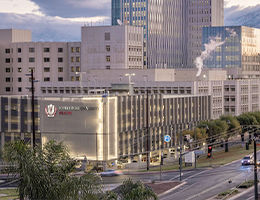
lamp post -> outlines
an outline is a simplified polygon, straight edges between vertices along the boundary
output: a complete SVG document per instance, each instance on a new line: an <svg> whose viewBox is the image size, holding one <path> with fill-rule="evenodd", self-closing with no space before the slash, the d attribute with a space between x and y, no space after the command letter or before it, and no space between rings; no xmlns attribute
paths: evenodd
<svg viewBox="0 0 260 200"><path fill-rule="evenodd" d="M80 89L82 90L82 74L86 74L86 72L75 72L76 75L80 75ZM81 92L82 92L83 91L81 91Z"/></svg>

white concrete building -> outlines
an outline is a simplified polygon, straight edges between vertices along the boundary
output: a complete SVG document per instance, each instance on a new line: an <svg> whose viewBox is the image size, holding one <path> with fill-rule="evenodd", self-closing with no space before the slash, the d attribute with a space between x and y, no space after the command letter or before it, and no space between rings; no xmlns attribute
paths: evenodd
<svg viewBox="0 0 260 200"><path fill-rule="evenodd" d="M31 42L31 31L14 30L10 29L11 30L0 30L0 85L1 83L0 92L1 95L23 95L30 94L29 87L31 87L28 74L33 70L35 78L38 82L35 85L35 89L36 95L39 95L41 84L45 82L79 81L80 75L76 73L81 71L80 59L80 52L81 42Z"/></svg>
<svg viewBox="0 0 260 200"><path fill-rule="evenodd" d="M125 25L120 26L109 26L87 27L86 26L82 27L82 49L81 54L82 62L82 71L85 71L89 69L143 69L143 30L141 27L137 27Z"/></svg>

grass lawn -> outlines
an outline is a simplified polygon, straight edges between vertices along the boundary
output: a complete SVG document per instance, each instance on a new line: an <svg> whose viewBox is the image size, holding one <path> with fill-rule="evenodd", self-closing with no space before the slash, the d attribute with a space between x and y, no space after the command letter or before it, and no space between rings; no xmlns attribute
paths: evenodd
<svg viewBox="0 0 260 200"><path fill-rule="evenodd" d="M202 156L197 159L197 167L214 167L226 164L236 160L241 159L246 155L253 153L253 145L250 145L250 146L249 150L247 150L239 144L235 146L229 147L229 152L224 152L224 147L223 150L216 152L213 151L212 158L207 158L206 154ZM162 170L175 170L179 169L179 164L177 163L175 164L167 165L163 165L162 168ZM160 169L159 165L158 167L151 168L150 171L159 171ZM183 162L183 169L190 169L195 167L185 167ZM146 170L139 170L142 172L146 172ZM260 147L257 147L257 151L258 149L259 151ZM183 161L184 163L184 159L183 157Z"/></svg>
<svg viewBox="0 0 260 200"><path fill-rule="evenodd" d="M18 194L17 189L0 189L0 199L3 200L12 200L20 198L18 196Z"/></svg>

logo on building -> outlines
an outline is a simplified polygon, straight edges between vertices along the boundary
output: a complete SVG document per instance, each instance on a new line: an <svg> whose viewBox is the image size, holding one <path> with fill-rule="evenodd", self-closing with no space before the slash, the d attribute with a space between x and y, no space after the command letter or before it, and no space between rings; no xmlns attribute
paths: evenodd
<svg viewBox="0 0 260 200"><path fill-rule="evenodd" d="M47 117L52 118L54 117L57 111L57 107L56 109L55 105L51 104L47 105L45 108L45 112L47 116Z"/></svg>

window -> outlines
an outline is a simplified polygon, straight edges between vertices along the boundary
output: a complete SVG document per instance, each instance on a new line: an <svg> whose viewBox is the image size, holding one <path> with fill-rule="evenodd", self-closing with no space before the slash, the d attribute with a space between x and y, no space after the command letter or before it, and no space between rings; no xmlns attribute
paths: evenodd
<svg viewBox="0 0 260 200"><path fill-rule="evenodd" d="M34 53L35 51L35 49L33 48L29 48L29 53Z"/></svg>
<svg viewBox="0 0 260 200"><path fill-rule="evenodd" d="M76 81L80 81L80 76L76 76Z"/></svg>
<svg viewBox="0 0 260 200"><path fill-rule="evenodd" d="M110 52L110 45L106 45L106 51L109 52Z"/></svg>
<svg viewBox="0 0 260 200"><path fill-rule="evenodd" d="M50 62L50 58L48 57L44 57L44 62Z"/></svg>
<svg viewBox="0 0 260 200"><path fill-rule="evenodd" d="M22 82L22 78L20 77L18 77L18 82Z"/></svg>
<svg viewBox="0 0 260 200"><path fill-rule="evenodd" d="M22 52L21 48L17 48L17 53L21 53Z"/></svg>
<svg viewBox="0 0 260 200"><path fill-rule="evenodd" d="M18 92L22 92L22 88L20 87L18 87Z"/></svg>
<svg viewBox="0 0 260 200"><path fill-rule="evenodd" d="M105 33L105 41L109 41L110 39L110 33L108 32L109 33Z"/></svg>
<svg viewBox="0 0 260 200"><path fill-rule="evenodd" d="M18 72L22 72L22 68L18 68L17 72L18 70Z"/></svg>
<svg viewBox="0 0 260 200"><path fill-rule="evenodd" d="M75 68L73 67L71 67L71 72L75 72Z"/></svg>
<svg viewBox="0 0 260 200"><path fill-rule="evenodd" d="M10 63L11 61L11 59L10 58L6 58L5 61L5 63Z"/></svg>
<svg viewBox="0 0 260 200"><path fill-rule="evenodd" d="M9 49L5 49L5 53L8 54L12 53L11 52L11 50Z"/></svg>
<svg viewBox="0 0 260 200"><path fill-rule="evenodd" d="M110 56L106 56L106 61L109 62L110 62L111 58L110 60Z"/></svg>
<svg viewBox="0 0 260 200"><path fill-rule="evenodd" d="M58 48L58 53L62 53L63 52L63 48Z"/></svg>
<svg viewBox="0 0 260 200"><path fill-rule="evenodd" d="M6 73L10 73L11 71L11 69L10 68L6 68Z"/></svg>
<svg viewBox="0 0 260 200"><path fill-rule="evenodd" d="M44 77L44 82L49 82L50 81L50 77Z"/></svg>
<svg viewBox="0 0 260 200"><path fill-rule="evenodd" d="M63 58L61 57L59 57L58 60L58 62L63 62Z"/></svg>
<svg viewBox="0 0 260 200"><path fill-rule="evenodd" d="M71 52L74 53L75 51L75 47L71 47Z"/></svg>
<svg viewBox="0 0 260 200"><path fill-rule="evenodd" d="M44 72L50 72L50 68L49 67L45 67L44 70Z"/></svg>
<svg viewBox="0 0 260 200"><path fill-rule="evenodd" d="M80 72L80 67L78 65L76 68L76 72Z"/></svg>
<svg viewBox="0 0 260 200"><path fill-rule="evenodd" d="M79 53L80 51L80 47L76 47L76 52Z"/></svg>
<svg viewBox="0 0 260 200"><path fill-rule="evenodd" d="M22 62L22 58L18 58L17 62L18 60L18 63L20 63Z"/></svg>
<svg viewBox="0 0 260 200"><path fill-rule="evenodd" d="M46 53L50 52L50 48L44 48L44 52Z"/></svg>
<svg viewBox="0 0 260 200"><path fill-rule="evenodd" d="M58 72L63 72L63 67L58 67Z"/></svg>
<svg viewBox="0 0 260 200"><path fill-rule="evenodd" d="M71 76L71 81L75 81L75 77L73 76Z"/></svg>
<svg viewBox="0 0 260 200"><path fill-rule="evenodd" d="M9 87L7 87L5 88L6 92L10 92L11 90L11 88Z"/></svg>
<svg viewBox="0 0 260 200"><path fill-rule="evenodd" d="M76 62L80 62L80 57L76 57Z"/></svg>
<svg viewBox="0 0 260 200"><path fill-rule="evenodd" d="M110 69L110 66L106 66L106 69Z"/></svg>
<svg viewBox="0 0 260 200"><path fill-rule="evenodd" d="M63 77L58 77L58 81L61 82L63 81Z"/></svg>
<svg viewBox="0 0 260 200"><path fill-rule="evenodd" d="M6 77L6 82L11 82L11 78L10 77Z"/></svg>
<svg viewBox="0 0 260 200"><path fill-rule="evenodd" d="M31 57L29 59L30 64L31 63L35 62L35 58Z"/></svg>
<svg viewBox="0 0 260 200"><path fill-rule="evenodd" d="M71 57L71 62L75 62L74 57Z"/></svg>

